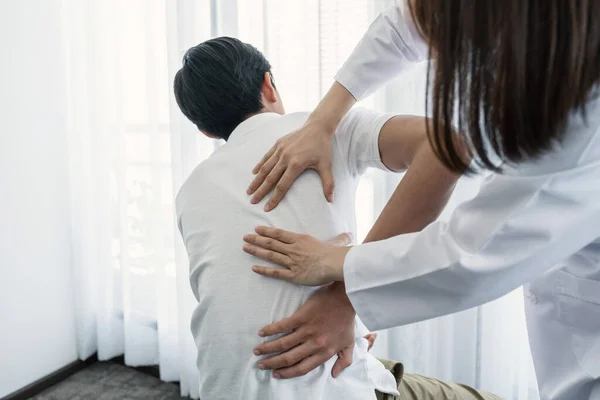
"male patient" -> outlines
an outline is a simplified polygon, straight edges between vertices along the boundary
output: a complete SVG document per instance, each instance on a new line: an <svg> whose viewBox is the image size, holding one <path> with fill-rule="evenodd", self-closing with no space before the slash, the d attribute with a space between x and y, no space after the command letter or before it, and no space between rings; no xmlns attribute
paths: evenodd
<svg viewBox="0 0 600 400"><path fill-rule="evenodd" d="M365 327L358 320L352 364L334 379L330 373L337 356L304 376L292 379L276 379L271 372L257 368L261 357L253 355L253 348L260 343L259 328L289 316L305 302L315 289L261 277L250 270L256 259L242 251L242 237L259 225L269 225L296 232L303 232L324 240L332 239L341 232L355 232L354 203L358 179L368 166L388 170L404 170L427 141L423 124L412 122L411 117L397 117L363 109L352 109L337 128L333 144L333 172L336 184L336 199L330 204L324 198L319 177L312 170L304 173L276 209L268 213L263 210L264 203L252 205L246 191L253 167L277 139L303 126L308 116L305 112L286 114L272 77L270 64L257 49L236 39L221 37L204 42L192 48L185 54L182 67L175 77L174 88L178 104L184 114L206 135L227 142L194 170L181 189L176 200L178 223L189 256L191 286L198 303L192 318L191 328L198 351L197 363L200 377L200 396L202 400L230 399L258 400L373 399L386 393L396 396L396 380L384 366L368 353ZM437 162L431 169L440 168L440 175L448 177L446 185L449 193L455 181ZM428 199L414 198L417 203Z"/></svg>

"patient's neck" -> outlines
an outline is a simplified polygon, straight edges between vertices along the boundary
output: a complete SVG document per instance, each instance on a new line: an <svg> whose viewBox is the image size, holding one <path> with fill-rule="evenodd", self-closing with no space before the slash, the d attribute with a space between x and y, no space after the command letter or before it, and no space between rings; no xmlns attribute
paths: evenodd
<svg viewBox="0 0 600 400"><path fill-rule="evenodd" d="M256 113L249 114L243 119L246 120L256 115L258 115L264 113L276 113L282 115L286 114L285 113L284 111L280 110L276 107L269 107L269 105L263 107L260 111Z"/></svg>

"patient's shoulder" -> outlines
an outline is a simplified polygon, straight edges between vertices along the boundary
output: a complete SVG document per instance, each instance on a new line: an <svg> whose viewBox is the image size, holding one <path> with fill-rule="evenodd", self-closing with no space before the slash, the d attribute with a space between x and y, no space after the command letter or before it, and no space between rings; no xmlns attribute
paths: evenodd
<svg viewBox="0 0 600 400"><path fill-rule="evenodd" d="M204 188L208 184L209 172L211 169L210 165L212 161L210 156L208 158L197 165L183 182L176 195L175 200L175 205L178 210L189 200L191 195L199 193L199 189Z"/></svg>

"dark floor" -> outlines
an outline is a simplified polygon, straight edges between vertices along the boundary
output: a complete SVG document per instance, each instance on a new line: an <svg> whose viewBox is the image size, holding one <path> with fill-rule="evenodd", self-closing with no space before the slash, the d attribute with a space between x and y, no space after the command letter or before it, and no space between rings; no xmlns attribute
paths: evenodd
<svg viewBox="0 0 600 400"><path fill-rule="evenodd" d="M76 373L65 380L37 395L31 398L38 400L86 400L90 399L109 400L171 400L188 399L179 396L179 386L175 384L162 382L158 379L152 376L113 362L98 362Z"/></svg>

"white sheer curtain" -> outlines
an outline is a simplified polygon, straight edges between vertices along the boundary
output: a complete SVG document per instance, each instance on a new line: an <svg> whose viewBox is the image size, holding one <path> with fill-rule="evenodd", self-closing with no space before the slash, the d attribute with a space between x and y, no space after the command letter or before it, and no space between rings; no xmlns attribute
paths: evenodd
<svg viewBox="0 0 600 400"><path fill-rule="evenodd" d="M97 351L101 360L124 354L127 365L160 365L161 379L180 382L182 394L198 398L195 351L189 330L190 315L195 303L187 279L187 260L174 222L173 197L188 173L219 145L197 134L196 129L181 116L172 96L171 83L185 49L213 36L232 35L258 46L272 63L276 82L289 112L312 109L331 83L334 74L377 13L392 1L386 0L62 0L62 35L69 100L68 113L74 272L78 289L76 300L79 357L85 358ZM451 316L382 332L373 351L378 355L401 360L409 371L479 386L510 399L537 399L537 395L525 331L521 294L517 292L494 303ZM363 105L404 113L424 113L424 68L423 64L368 100ZM356 203L360 234L362 238L400 178L373 171L363 178ZM478 180L462 180L446 213L476 192Z"/></svg>

